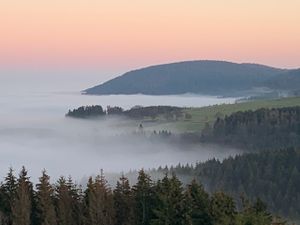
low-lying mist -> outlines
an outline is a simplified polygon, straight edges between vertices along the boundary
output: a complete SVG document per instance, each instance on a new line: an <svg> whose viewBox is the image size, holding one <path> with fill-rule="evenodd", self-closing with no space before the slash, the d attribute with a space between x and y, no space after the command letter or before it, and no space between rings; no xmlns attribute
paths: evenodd
<svg viewBox="0 0 300 225"><path fill-rule="evenodd" d="M45 168L50 176L55 179L62 175L71 175L77 180L98 172L102 169L107 173L118 173L141 168L154 168L159 166L193 163L206 160L214 157L222 159L239 151L232 149L226 149L214 146L196 145L176 145L162 141L146 141L138 136L130 135L139 127L139 122L128 121L123 118L117 118L93 120L85 120L65 118L64 113L70 108L82 105L82 99L86 96L80 96L80 102L71 102L63 95L41 95L37 97L32 97L0 96L0 100L3 108L0 113L0 176L3 177L8 172L8 168L13 167L17 173L23 164L29 170L29 174L35 182L41 171ZM101 104L101 99L94 98L94 104ZM119 105L118 102L112 102L112 105ZM155 98L164 98L158 96Z"/></svg>

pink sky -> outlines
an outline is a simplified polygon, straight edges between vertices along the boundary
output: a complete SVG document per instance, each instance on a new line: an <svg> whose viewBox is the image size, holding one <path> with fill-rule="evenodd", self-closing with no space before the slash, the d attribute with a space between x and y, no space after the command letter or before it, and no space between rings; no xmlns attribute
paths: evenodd
<svg viewBox="0 0 300 225"><path fill-rule="evenodd" d="M45 0L0 0L0 64L6 66L41 66L94 67L109 70L127 69L154 64L177 61L203 59L214 59L241 62L252 62L281 67L300 67L300 0L275 1L271 0L163 0Z"/></svg>

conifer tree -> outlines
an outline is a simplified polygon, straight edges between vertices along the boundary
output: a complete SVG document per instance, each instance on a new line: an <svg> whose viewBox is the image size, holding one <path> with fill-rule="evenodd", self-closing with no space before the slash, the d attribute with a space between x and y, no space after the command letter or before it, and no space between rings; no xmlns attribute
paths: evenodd
<svg viewBox="0 0 300 225"><path fill-rule="evenodd" d="M71 197L72 215L73 225L83 225L85 221L84 214L84 195L81 187L74 183L71 176L69 176L67 182L67 186Z"/></svg>
<svg viewBox="0 0 300 225"><path fill-rule="evenodd" d="M114 205L116 216L116 225L131 225L134 223L133 220L133 198L131 189L128 180L123 174L117 183L116 187L114 190Z"/></svg>
<svg viewBox="0 0 300 225"><path fill-rule="evenodd" d="M195 225L200 225L204 224L207 225L211 225L212 223L212 218L211 218L209 206L210 206L210 200L209 195L204 189L202 185L197 183L194 179L188 186L186 192L187 203L190 207L191 213L190 215L192 220L192 224Z"/></svg>
<svg viewBox="0 0 300 225"><path fill-rule="evenodd" d="M22 167L17 183L16 196L13 203L12 211L13 221L12 225L29 225L31 224L32 202L33 191L32 184L29 180L25 167Z"/></svg>
<svg viewBox="0 0 300 225"><path fill-rule="evenodd" d="M3 224L12 225L12 209L16 193L17 185L17 179L14 174L13 172L14 172L12 168L9 168L9 171L7 175L4 179L4 183L1 186L0 190L1 194L0 198L1 214L1 219Z"/></svg>
<svg viewBox="0 0 300 225"><path fill-rule="evenodd" d="M56 203L57 221L58 225L74 225L72 210L72 197L66 180L64 177L60 177L57 183L55 192L56 198Z"/></svg>
<svg viewBox="0 0 300 225"><path fill-rule="evenodd" d="M211 198L210 211L212 216L213 222L213 224L218 225L234 225L235 221L236 209L234 199L222 192L218 192L213 194Z"/></svg>
<svg viewBox="0 0 300 225"><path fill-rule="evenodd" d="M89 225L114 225L114 216L115 218L114 209L112 190L108 187L107 182L104 176L102 170L100 175L96 176L95 180L94 182L91 176L89 179L88 184L86 192L86 200L87 216L87 220Z"/></svg>
<svg viewBox="0 0 300 225"><path fill-rule="evenodd" d="M133 186L134 201L135 221L137 225L149 225L151 220L152 214L151 208L153 207L154 196L152 184L152 180L151 180L150 176L145 173L144 170L140 170L139 172L137 184Z"/></svg>
<svg viewBox="0 0 300 225"><path fill-rule="evenodd" d="M236 224L239 225L249 224L254 225L271 225L272 221L272 217L270 213L267 212L267 208L265 204L258 198L254 204L251 204L249 200L243 197L242 196L242 200L243 210L237 215Z"/></svg>
<svg viewBox="0 0 300 225"><path fill-rule="evenodd" d="M57 224L56 219L56 215L54 206L53 197L54 192L53 188L50 184L49 179L50 181L50 177L47 175L45 170L44 170L41 177L39 178L39 182L41 182L36 185L37 191L36 195L37 197L37 217L40 225L55 225Z"/></svg>
<svg viewBox="0 0 300 225"><path fill-rule="evenodd" d="M187 225L191 224L189 208L186 204L185 197L183 191L182 184L174 174L171 179L166 175L161 182L158 182L157 192L157 196L158 200L156 204L157 205L154 211L156 218L152 220L151 224L156 225Z"/></svg>

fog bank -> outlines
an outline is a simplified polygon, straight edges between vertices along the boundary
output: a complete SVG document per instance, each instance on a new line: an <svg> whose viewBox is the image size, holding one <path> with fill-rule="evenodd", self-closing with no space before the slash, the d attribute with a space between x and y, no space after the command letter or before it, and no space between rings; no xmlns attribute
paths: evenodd
<svg viewBox="0 0 300 225"><path fill-rule="evenodd" d="M18 172L22 165L26 166L34 180L40 175L42 169L45 168L52 177L56 178L60 175L71 175L78 179L84 176L97 173L101 168L108 172L125 172L131 169L150 168L167 165L175 165L179 163L193 163L206 160L213 157L221 158L238 153L234 149L219 149L207 146L199 146L180 147L160 142L146 142L135 139L125 139L119 137L133 133L138 124L131 124L127 126L128 121L116 119L104 120L84 120L65 118L64 114L70 109L83 105L99 104L105 107L109 105L116 105L127 108L137 105L147 106L152 105L201 106L234 101L234 99L220 99L212 97L194 96L145 96L141 95L127 96L83 96L76 93L40 93L0 94L0 101L1 106L0 115L0 176L3 177L11 166Z"/></svg>

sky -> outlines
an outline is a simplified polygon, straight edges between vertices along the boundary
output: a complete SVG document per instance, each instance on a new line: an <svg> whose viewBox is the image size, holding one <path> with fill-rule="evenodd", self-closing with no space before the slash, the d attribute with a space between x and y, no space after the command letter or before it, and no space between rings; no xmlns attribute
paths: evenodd
<svg viewBox="0 0 300 225"><path fill-rule="evenodd" d="M56 69L78 71L92 71L93 81L107 79L132 69L150 65L179 61L205 59L213 59L240 62L250 62L270 65L276 67L293 68L300 67L300 0L294 0L158 0L25 0L0 0L0 67L19 69L37 69L47 71Z"/></svg>

